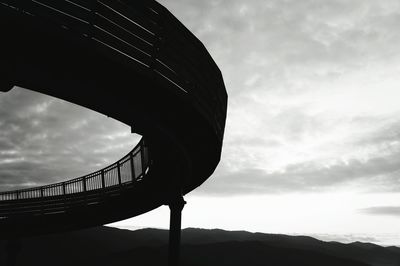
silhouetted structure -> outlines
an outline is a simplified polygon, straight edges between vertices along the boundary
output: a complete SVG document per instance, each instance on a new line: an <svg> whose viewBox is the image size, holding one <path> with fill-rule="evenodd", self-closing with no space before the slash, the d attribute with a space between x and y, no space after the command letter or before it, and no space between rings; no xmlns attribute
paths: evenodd
<svg viewBox="0 0 400 266"><path fill-rule="evenodd" d="M20 239L16 238L14 238L8 240L5 247L7 255L6 260L6 266L13 266L17 265L17 258L19 251L20 253L21 246Z"/></svg>
<svg viewBox="0 0 400 266"><path fill-rule="evenodd" d="M368 243L355 242L347 244L336 242L324 242L310 237L255 233L251 233L243 231L230 231L187 228L182 230L181 249L181 257L182 265L210 266L263 266L267 265L280 266L398 266L400 259L400 247L384 247ZM73 266L77 265L92 266L128 266L137 265L156 266L165 265L168 251L168 231L157 229L144 229L131 231L109 227L94 227L86 229L49 235L42 235L23 239L17 263L18 266L55 266ZM0 265L3 265L4 257L4 250L0 248ZM0 241L0 246L5 244Z"/></svg>
<svg viewBox="0 0 400 266"><path fill-rule="evenodd" d="M76 0L64 1L38 0L32 1L0 0L0 20L2 31L0 70L2 74L0 90L7 91L16 85L59 98L97 111L131 126L133 131L145 137L129 154L110 166L85 176L59 183L35 188L0 193L0 236L4 238L15 238L29 235L63 231L105 224L141 214L165 204L171 206L171 244L179 246L180 218L183 200L182 196L199 186L212 174L220 159L227 107L227 95L220 71L200 41L188 30L165 8L153 0ZM171 252L176 255L170 261L177 261L178 252Z"/></svg>

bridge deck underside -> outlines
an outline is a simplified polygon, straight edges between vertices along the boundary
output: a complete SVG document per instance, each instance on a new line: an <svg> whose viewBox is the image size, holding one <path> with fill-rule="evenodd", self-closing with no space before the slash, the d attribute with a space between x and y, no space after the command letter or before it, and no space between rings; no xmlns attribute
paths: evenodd
<svg viewBox="0 0 400 266"><path fill-rule="evenodd" d="M65 3L80 3L79 11L76 15L88 20L86 28L74 21L56 23L49 17L32 16L31 12L42 12L56 2L44 0L32 1L36 3L48 3L42 7L29 5L19 8L9 8L13 3L17 4L25 1L0 0L0 20L2 36L0 53L1 87L6 90L16 85L59 98L85 107L104 114L131 126L135 132L143 135L150 151L152 163L148 174L143 180L96 191L35 199L20 199L0 202L0 234L8 231L29 234L73 229L103 224L135 216L167 203L178 193L186 194L204 182L212 173L219 162L226 115L227 98L221 74L202 44L165 9L154 1L140 1L133 3L113 0L91 1L87 0L59 1ZM147 30L137 29L130 24L140 24ZM154 39L150 49L144 45L144 40L149 43ZM96 3L96 9L91 9L90 3ZM139 5L143 2L138 10L130 5ZM129 35L125 32L129 26ZM139 19L133 23L131 19Z"/></svg>

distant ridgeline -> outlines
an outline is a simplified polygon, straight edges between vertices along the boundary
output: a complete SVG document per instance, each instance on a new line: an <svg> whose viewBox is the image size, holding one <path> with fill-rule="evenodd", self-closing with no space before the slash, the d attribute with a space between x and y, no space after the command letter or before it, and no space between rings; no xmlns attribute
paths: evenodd
<svg viewBox="0 0 400 266"><path fill-rule="evenodd" d="M182 233L182 265L194 265L198 266L221 265L237 266L250 265L309 266L397 266L400 259L400 248L394 247L382 247L374 244L357 242L349 244L344 244L336 242L323 242L310 237L251 233L243 231L233 231L194 229L184 229ZM98 266L107 265L132 265L132 260L139 265L162 265L167 256L168 230L146 229L134 231L123 230L107 227L99 227L80 231L23 239L21 254L18 265L36 265L47 266L54 265L55 260L59 266L76 265ZM0 253L0 264L4 258L4 253ZM66 249L69 255L65 256Z"/></svg>

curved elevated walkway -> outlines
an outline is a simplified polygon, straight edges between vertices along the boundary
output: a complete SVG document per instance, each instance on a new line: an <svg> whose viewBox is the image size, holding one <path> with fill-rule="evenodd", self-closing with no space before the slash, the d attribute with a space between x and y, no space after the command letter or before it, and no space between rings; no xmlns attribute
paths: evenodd
<svg viewBox="0 0 400 266"><path fill-rule="evenodd" d="M0 70L3 74L0 78L0 90L7 91L16 85L59 98L85 107L104 114L131 126L133 131L142 135L143 139L129 154L110 166L83 177L41 187L0 193L0 237L19 236L60 231L105 224L138 215L165 204L170 204L203 183L214 171L220 159L227 108L227 95L220 71L200 41L163 7L153 0L59 0L0 0L0 21L2 37L0 53Z"/></svg>

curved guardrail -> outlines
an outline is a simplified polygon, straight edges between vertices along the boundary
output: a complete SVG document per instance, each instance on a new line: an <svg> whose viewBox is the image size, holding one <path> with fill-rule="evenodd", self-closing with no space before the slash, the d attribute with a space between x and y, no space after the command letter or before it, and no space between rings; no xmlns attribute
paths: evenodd
<svg viewBox="0 0 400 266"><path fill-rule="evenodd" d="M202 43L164 7L152 0L0 0L0 22L17 26L17 31L11 27L4 27L3 53L0 68L5 80L0 80L6 91L13 84L60 98L102 113L131 126L145 137L130 153L112 165L85 176L50 185L0 193L0 232L6 236L7 232L22 234L27 233L66 230L102 224L139 215L168 202L179 193L187 193L197 187L211 175L220 160L227 108L227 95L221 73ZM136 97L135 105L124 95L133 84L144 88L134 90ZM66 53L57 57L58 50ZM54 45L56 52L52 51Z"/></svg>
<svg viewBox="0 0 400 266"><path fill-rule="evenodd" d="M150 163L148 147L146 147L143 137L140 142L136 145L134 149L125 156L116 162L102 169L84 176L66 181L43 186L4 192L0 192L0 201L20 200L69 195L77 193L87 192L110 188L118 186L122 186L141 181L149 170Z"/></svg>
<svg viewBox="0 0 400 266"><path fill-rule="evenodd" d="M149 70L162 82L166 82L180 93L189 94L201 108L204 116L210 121L222 144L226 115L227 97L221 73L202 43L188 30L163 6L152 0L56 0L0 0L1 4L20 11L27 15L39 17L66 30L71 31L89 40L98 51L105 51L104 55L114 60L121 60L131 67L147 76Z"/></svg>
<svg viewBox="0 0 400 266"><path fill-rule="evenodd" d="M26 15L39 17L89 40L99 51L106 50L105 55L120 59L127 61L128 65L148 73L149 69L165 82L169 83L180 91L193 97L199 105L207 118L212 121L215 131L222 141L226 112L226 91L211 81L222 80L221 76L217 77L218 69L201 42L193 35L172 15L165 8L154 1L137 0L133 1L105 0L23 0L0 0L1 5L18 10ZM9 200L40 197L80 192L118 183L109 179L108 174L115 176L111 170L119 168L114 165L102 170L106 173L105 183L100 186L101 170L86 176L57 184L53 184L36 189L29 189L0 193L0 200ZM120 162L124 165L125 156Z"/></svg>

